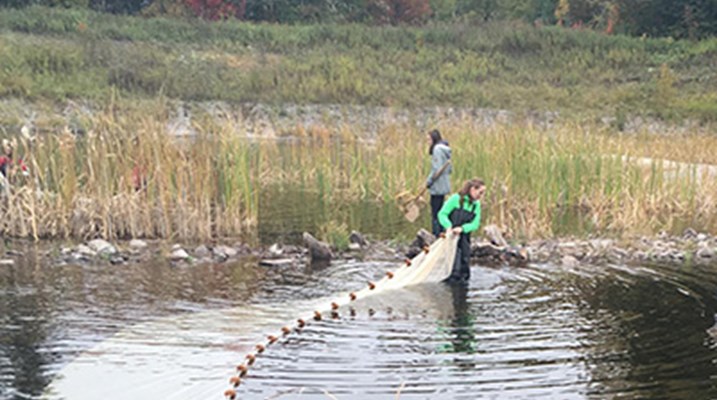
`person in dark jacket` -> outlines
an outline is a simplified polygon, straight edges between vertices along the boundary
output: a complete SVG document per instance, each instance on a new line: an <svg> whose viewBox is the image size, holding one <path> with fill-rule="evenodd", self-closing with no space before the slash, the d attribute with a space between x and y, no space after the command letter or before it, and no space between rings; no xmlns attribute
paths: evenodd
<svg viewBox="0 0 717 400"><path fill-rule="evenodd" d="M430 193L430 198L432 225L432 232L435 236L439 234L444 230L438 220L437 214L443 205L446 195L450 193L451 189L450 184L450 175L452 171L452 166L450 165L437 176L433 177L441 168L443 165L451 159L451 149L446 141L442 139L440 132L437 130L433 130L426 136L429 143L429 154L431 157L431 170L426 182L426 186Z"/></svg>
<svg viewBox="0 0 717 400"><path fill-rule="evenodd" d="M480 228L481 206L480 200L484 195L486 188L484 183L481 179L475 178L465 182L462 189L447 200L438 214L438 220L445 229L460 235L452 272L447 281L452 282L467 283L470 277L470 234Z"/></svg>

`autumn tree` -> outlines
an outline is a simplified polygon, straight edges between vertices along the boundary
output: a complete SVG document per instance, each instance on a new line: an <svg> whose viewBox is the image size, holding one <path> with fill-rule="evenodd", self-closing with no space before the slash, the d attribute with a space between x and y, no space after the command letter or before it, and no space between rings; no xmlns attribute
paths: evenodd
<svg viewBox="0 0 717 400"><path fill-rule="evenodd" d="M191 11L197 16L209 20L218 20L232 18L243 18L246 10L246 0L233 1L231 0L186 0L186 4Z"/></svg>
<svg viewBox="0 0 717 400"><path fill-rule="evenodd" d="M403 23L413 24L420 23L426 20L432 13L429 0L367 0L367 8L368 12L377 23L387 23L395 25Z"/></svg>

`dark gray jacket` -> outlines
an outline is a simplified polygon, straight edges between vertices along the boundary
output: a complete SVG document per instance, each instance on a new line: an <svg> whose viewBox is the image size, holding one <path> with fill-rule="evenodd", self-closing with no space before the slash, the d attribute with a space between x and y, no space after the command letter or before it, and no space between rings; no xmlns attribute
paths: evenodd
<svg viewBox="0 0 717 400"><path fill-rule="evenodd" d="M433 149L431 163L431 169L426 184L431 195L446 195L451 193L450 182L450 175L452 171L452 165L450 165L434 180L432 180L432 176L451 158L451 148L446 143L438 142Z"/></svg>

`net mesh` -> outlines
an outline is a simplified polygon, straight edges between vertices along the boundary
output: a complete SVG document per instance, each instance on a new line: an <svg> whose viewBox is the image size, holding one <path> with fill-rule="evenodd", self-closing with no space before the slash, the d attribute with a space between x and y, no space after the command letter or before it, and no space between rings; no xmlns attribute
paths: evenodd
<svg viewBox="0 0 717 400"><path fill-rule="evenodd" d="M319 308L319 312L333 309L347 304L353 301L390 290L402 288L413 285L424 283L441 282L450 276L455 258L458 239L458 235L448 234L435 241L430 247L425 247L422 252L393 272L388 272L386 276L379 281L369 283L369 287L356 292L339 295L332 301Z"/></svg>

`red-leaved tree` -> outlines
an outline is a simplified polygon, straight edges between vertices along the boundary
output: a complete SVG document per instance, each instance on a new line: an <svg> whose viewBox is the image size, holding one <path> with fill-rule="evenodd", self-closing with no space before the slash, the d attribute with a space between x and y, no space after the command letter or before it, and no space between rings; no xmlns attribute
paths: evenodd
<svg viewBox="0 0 717 400"><path fill-rule="evenodd" d="M209 20L218 20L232 18L237 18L241 19L244 17L246 9L246 0L185 0L187 7L197 16Z"/></svg>
<svg viewBox="0 0 717 400"><path fill-rule="evenodd" d="M389 23L395 25L402 23L416 24L424 21L433 13L428 0L367 0L368 13L379 23Z"/></svg>

